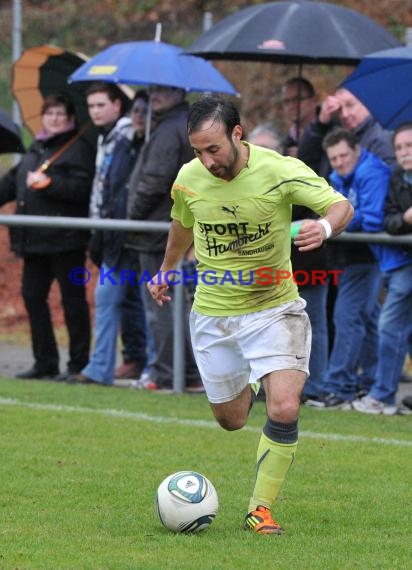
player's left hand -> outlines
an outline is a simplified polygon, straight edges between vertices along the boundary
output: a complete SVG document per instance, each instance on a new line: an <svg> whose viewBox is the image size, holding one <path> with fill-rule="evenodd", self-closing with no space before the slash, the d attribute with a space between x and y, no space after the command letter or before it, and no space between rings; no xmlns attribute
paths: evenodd
<svg viewBox="0 0 412 570"><path fill-rule="evenodd" d="M302 224L300 229L298 233L294 239L294 243L298 248L301 252L313 250L320 247L325 239L326 239L326 235L324 227L318 221L314 220L305 220Z"/></svg>

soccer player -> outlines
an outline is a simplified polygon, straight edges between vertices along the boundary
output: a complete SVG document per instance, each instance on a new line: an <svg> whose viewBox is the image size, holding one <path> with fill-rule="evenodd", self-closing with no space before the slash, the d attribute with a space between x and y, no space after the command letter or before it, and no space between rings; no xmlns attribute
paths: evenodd
<svg viewBox="0 0 412 570"><path fill-rule="evenodd" d="M311 338L310 324L291 274L290 253L291 204L302 204L316 211L323 218L304 221L295 241L301 251L309 251L320 246L325 239L342 231L353 215L351 204L300 161L243 141L239 113L231 101L214 97L205 97L192 105L188 119L188 136L196 158L182 167L173 186L172 222L160 278L156 277L147 284L151 295L160 306L169 301L167 272L173 269L194 240L199 276L191 318L191 337L197 364L216 420L227 431L237 430L245 425L259 382L263 382L266 394L267 420L258 446L256 479L243 528L262 534L282 534L282 527L272 518L271 509L295 455L298 438L298 418L300 397L308 372ZM208 280L211 273L218 279Z"/></svg>

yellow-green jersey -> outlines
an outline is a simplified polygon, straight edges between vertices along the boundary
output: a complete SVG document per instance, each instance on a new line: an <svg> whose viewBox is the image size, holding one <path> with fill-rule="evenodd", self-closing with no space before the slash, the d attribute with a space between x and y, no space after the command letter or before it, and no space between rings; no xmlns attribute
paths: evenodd
<svg viewBox="0 0 412 570"><path fill-rule="evenodd" d="M306 205L322 217L332 204L344 200L343 196L332 189L327 182L299 160L282 156L272 151L247 143L250 149L248 164L230 182L213 176L197 158L183 166L179 172L172 189L173 207L171 216L185 228L193 228L196 257L198 261L197 272L197 284L193 309L198 313L211 316L228 316L244 314L262 310L298 299L298 289L293 279L290 259L291 241L290 237L292 204Z"/></svg>

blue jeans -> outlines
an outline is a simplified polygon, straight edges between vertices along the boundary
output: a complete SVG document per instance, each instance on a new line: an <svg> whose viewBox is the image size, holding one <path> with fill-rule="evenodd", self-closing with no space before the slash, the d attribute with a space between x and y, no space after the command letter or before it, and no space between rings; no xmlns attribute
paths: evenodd
<svg viewBox="0 0 412 570"><path fill-rule="evenodd" d="M311 352L309 366L310 375L304 386L303 394L308 397L315 396L319 396L324 390L325 376L328 360L328 339L327 316L327 294L328 290L327 286L319 284L315 286L306 288L299 291L300 296L307 302L306 311L309 317L312 329L312 339Z"/></svg>
<svg viewBox="0 0 412 570"><path fill-rule="evenodd" d="M377 263L347 265L339 280L339 286L334 311L335 338L329 361L325 391L329 393L333 393L346 400L354 400L358 382L357 369L361 360L363 347L366 341L369 352L369 362L373 364L376 359L377 349L377 322L378 314L377 307L381 286L381 275Z"/></svg>
<svg viewBox="0 0 412 570"><path fill-rule="evenodd" d="M388 404L394 404L400 378L406 354L410 345L410 338L412 334L412 265L407 265L384 275L387 280L387 295L381 313L379 321L379 339L378 362L376 380L369 393L374 398Z"/></svg>
<svg viewBox="0 0 412 570"><path fill-rule="evenodd" d="M110 269L104 262L101 267L95 289L95 332L94 347L87 366L82 370L83 374L98 382L105 384L113 384L117 350L117 338L119 331L123 305L128 287L134 286L121 281L121 272L122 268L130 270L127 262L121 261L117 272L109 272L114 283L108 278L99 279ZM143 318L139 323L139 314L135 314L136 325L141 327L142 333L141 338L145 338L144 333L146 324Z"/></svg>

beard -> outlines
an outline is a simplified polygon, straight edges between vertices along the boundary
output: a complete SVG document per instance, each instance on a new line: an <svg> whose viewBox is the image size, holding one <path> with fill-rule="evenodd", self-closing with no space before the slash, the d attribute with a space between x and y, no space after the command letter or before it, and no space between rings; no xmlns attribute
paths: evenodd
<svg viewBox="0 0 412 570"><path fill-rule="evenodd" d="M237 163L239 158L239 151L231 140L231 148L232 152L226 164L222 164L218 165L214 168L209 170L213 176L227 180L231 180L235 176Z"/></svg>

